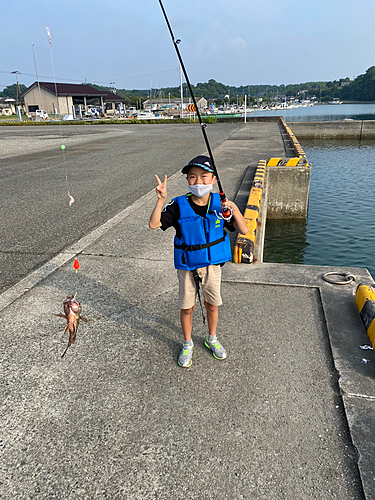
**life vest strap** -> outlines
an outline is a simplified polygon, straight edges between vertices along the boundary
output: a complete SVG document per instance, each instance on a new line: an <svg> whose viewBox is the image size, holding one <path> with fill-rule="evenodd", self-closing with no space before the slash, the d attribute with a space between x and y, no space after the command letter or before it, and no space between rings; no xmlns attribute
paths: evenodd
<svg viewBox="0 0 375 500"><path fill-rule="evenodd" d="M185 251L194 251L201 250L207 248L209 248L220 243L224 241L226 235L224 234L225 235L221 238L212 242L207 243L199 245L190 245L182 244L180 245L175 243L174 246L175 248L184 250Z"/></svg>

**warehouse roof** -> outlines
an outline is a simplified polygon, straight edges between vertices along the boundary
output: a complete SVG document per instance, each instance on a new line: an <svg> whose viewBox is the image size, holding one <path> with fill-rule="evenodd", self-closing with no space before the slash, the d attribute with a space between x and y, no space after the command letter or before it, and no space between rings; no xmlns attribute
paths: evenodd
<svg viewBox="0 0 375 500"><path fill-rule="evenodd" d="M98 97L102 96L106 102L116 101L117 102L123 102L124 99L111 92L103 90L99 90L87 84L75 84L63 83L43 82L39 82L39 86L44 89L54 94L60 96L73 96ZM38 85L36 81L33 84L21 93L21 96L23 96Z"/></svg>

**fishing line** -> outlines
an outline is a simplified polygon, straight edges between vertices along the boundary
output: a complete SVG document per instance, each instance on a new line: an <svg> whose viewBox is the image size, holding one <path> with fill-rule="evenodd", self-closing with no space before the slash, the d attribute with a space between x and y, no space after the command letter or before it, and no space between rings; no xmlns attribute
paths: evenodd
<svg viewBox="0 0 375 500"><path fill-rule="evenodd" d="M61 112L56 78L54 60L53 55L52 42L52 38L51 31L49 25L46 28L50 50L51 59L53 75L54 81L55 93L57 104L57 109L59 117L59 126L60 132L61 142L63 142L63 136L61 118ZM65 152L65 145L61 143L61 149L63 157L62 163L64 171L66 188L69 200L68 202L69 212L75 200L71 194L69 188L68 175L67 162ZM75 258L73 266L77 274L80 265L77 258ZM69 107L66 112L69 116ZM56 112L55 117L56 119Z"/></svg>
<svg viewBox="0 0 375 500"><path fill-rule="evenodd" d="M175 48L184 76L190 92L201 129L203 134L207 149L217 181L219 192L221 202L226 202L227 200L219 178L216 166L214 161L213 154L211 149L206 131L207 124L203 123L200 114L197 104L190 82L189 78L179 50L178 45L181 41L180 39L175 39L172 29L165 10L163 5L162 0L158 0L172 39L173 44ZM229 208L223 206L222 210L224 219L229 220L231 216Z"/></svg>
<svg viewBox="0 0 375 500"><path fill-rule="evenodd" d="M57 104L57 109L60 123L59 124L61 142L63 142L63 136L61 120L61 115L60 104L58 96L57 82L56 80L54 60L53 56L52 41L52 37L49 25L46 29L47 34L49 43L51 59L53 75L55 91L56 98ZM65 145L61 143L61 148L63 156L63 165L65 176L65 182L69 200L68 204L70 209L74 201L75 201L69 190L68 174L66 161L65 150ZM67 113L69 116L69 109L67 109ZM56 113L55 116L56 119Z"/></svg>

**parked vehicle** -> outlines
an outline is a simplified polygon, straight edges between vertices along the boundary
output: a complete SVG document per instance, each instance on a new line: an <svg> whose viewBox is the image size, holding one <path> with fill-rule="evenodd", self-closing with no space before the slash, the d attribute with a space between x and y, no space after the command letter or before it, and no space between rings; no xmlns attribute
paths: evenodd
<svg viewBox="0 0 375 500"><path fill-rule="evenodd" d="M47 120L49 117L47 112L43 110L36 110L35 112L35 116L40 117L45 120Z"/></svg>
<svg viewBox="0 0 375 500"><path fill-rule="evenodd" d="M154 114L152 112L148 111L143 111L145 112L138 112L136 116L136 119L154 119L156 118Z"/></svg>
<svg viewBox="0 0 375 500"><path fill-rule="evenodd" d="M126 113L128 117L135 117L137 114L137 109L134 107L130 107L127 109L127 113Z"/></svg>
<svg viewBox="0 0 375 500"><path fill-rule="evenodd" d="M96 117L100 115L100 111L97 106L91 105L90 104L87 108L86 112L84 113L86 117Z"/></svg>

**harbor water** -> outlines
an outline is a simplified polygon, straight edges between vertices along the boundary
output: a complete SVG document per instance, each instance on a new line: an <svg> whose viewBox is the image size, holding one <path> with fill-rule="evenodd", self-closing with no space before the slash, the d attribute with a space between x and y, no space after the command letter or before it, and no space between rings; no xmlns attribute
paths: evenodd
<svg viewBox="0 0 375 500"><path fill-rule="evenodd" d="M350 267L366 267L375 279L375 211L374 204L375 182L375 140L364 141L324 140L304 140L300 142L312 167L311 172L309 206L307 220L298 221L288 220L281 221L271 220L267 222L265 240L264 261L273 262Z"/></svg>
<svg viewBox="0 0 375 500"><path fill-rule="evenodd" d="M375 120L375 104L353 104L331 105L316 105L312 107L303 107L281 110L257 110L249 116L282 116L287 121L322 121L353 120Z"/></svg>

